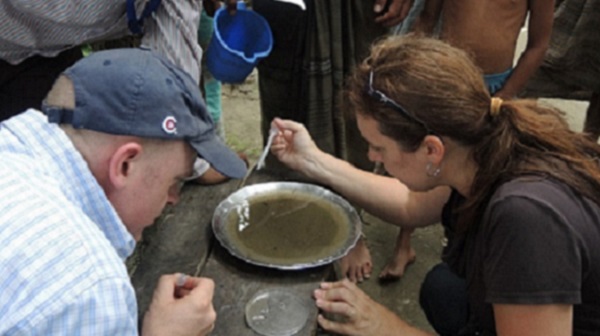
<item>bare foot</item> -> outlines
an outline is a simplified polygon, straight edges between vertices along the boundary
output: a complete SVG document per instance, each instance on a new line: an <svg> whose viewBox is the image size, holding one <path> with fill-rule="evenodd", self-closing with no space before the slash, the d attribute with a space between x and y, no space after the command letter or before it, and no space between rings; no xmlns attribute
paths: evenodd
<svg viewBox="0 0 600 336"><path fill-rule="evenodd" d="M370 277L372 270L372 262L370 252L362 236L353 248L349 251L347 255L340 260L340 272L342 277L346 277L353 282L361 282Z"/></svg>
<svg viewBox="0 0 600 336"><path fill-rule="evenodd" d="M415 250L411 247L407 248L400 248L398 252L394 254L393 258L384 268L379 275L379 279L383 281L393 281L397 280L403 276L407 267L414 262L416 258L416 254Z"/></svg>

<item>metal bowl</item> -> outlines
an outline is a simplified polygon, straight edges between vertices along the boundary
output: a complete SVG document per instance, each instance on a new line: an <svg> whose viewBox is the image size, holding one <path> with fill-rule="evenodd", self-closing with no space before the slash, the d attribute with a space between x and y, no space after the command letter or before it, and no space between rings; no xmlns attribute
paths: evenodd
<svg viewBox="0 0 600 336"><path fill-rule="evenodd" d="M343 198L329 190L313 184L290 182L271 182L247 186L233 193L218 205L212 218L212 228L219 242L233 255L249 263L278 269L293 270L319 266L329 263L345 255L356 244L361 232L361 220L354 208Z"/></svg>

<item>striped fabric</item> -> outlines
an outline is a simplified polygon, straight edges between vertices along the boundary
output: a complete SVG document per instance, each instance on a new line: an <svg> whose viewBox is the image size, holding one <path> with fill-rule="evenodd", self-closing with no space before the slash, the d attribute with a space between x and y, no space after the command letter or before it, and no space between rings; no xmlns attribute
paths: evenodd
<svg viewBox="0 0 600 336"><path fill-rule="evenodd" d="M590 92L600 92L600 49L598 45L600 41L600 0L563 0L558 5L554 15L554 23L549 47L545 55L542 65L529 81L523 95L530 97L545 97L589 100Z"/></svg>
<svg viewBox="0 0 600 336"><path fill-rule="evenodd" d="M56 125L47 123L44 114L35 110L29 110L0 124L0 221L0 335L137 335L137 306L134 292L124 264L124 259L133 252L135 242L120 220L82 158L65 135Z"/></svg>
<svg viewBox="0 0 600 336"><path fill-rule="evenodd" d="M375 39L388 33L388 29L374 22L373 1L357 0L305 0L307 11L302 11L298 6L267 0L253 0L253 7L256 12L264 16L272 29L275 42L271 54L258 64L259 84L261 103L262 134L265 144L269 133L270 122L274 117L287 118L304 123L320 149L350 162L357 167L371 171L374 164L367 159L367 143L362 138L355 122L345 116L346 112L340 106L339 94L343 87L343 81L353 67L367 55L371 44ZM286 169L276 160L269 156L266 162L274 169Z"/></svg>
<svg viewBox="0 0 600 336"><path fill-rule="evenodd" d="M12 64L17 64L29 57L36 55L51 57L64 50L90 42L118 38L128 35L125 0L89 0L85 1L65 0L0 0L0 58ZM202 52L197 42L197 33L201 4L199 0L162 0L161 5L155 14L145 22L146 32L142 41L143 45L157 51L188 72L198 83ZM136 6L140 14L146 1L136 0Z"/></svg>

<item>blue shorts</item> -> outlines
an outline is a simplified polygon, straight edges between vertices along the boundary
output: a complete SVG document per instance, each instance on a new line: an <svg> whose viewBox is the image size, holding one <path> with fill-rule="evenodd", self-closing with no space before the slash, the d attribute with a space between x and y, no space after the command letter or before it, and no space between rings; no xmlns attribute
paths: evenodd
<svg viewBox="0 0 600 336"><path fill-rule="evenodd" d="M508 78L511 74L513 70L512 68L504 72L496 74L484 75L484 79L485 83L486 84L491 95L495 94L498 91L502 88Z"/></svg>

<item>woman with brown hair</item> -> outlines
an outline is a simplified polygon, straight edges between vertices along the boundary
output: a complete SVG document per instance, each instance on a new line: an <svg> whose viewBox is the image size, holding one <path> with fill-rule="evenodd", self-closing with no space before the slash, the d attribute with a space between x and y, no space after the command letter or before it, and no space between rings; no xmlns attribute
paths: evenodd
<svg viewBox="0 0 600 336"><path fill-rule="evenodd" d="M369 158L384 165L391 177L379 176L360 170L319 150L302 124L276 119L273 123L280 131L271 150L283 163L332 188L376 216L402 227L421 227L442 222L449 238L441 263L429 272L422 286L420 301L430 322L437 332L444 335L492 334L509 335L590 335L600 329L600 170L598 164L600 146L579 133L570 130L560 111L525 100L504 101L490 97L481 72L464 52L435 39L408 36L387 38L374 45L370 55L353 73L347 84L348 108L356 117L359 130L369 144ZM342 322L319 317L319 323L326 330L349 335L426 335L366 296L355 284L345 281L324 284L314 292L317 306L325 312L344 315Z"/></svg>

